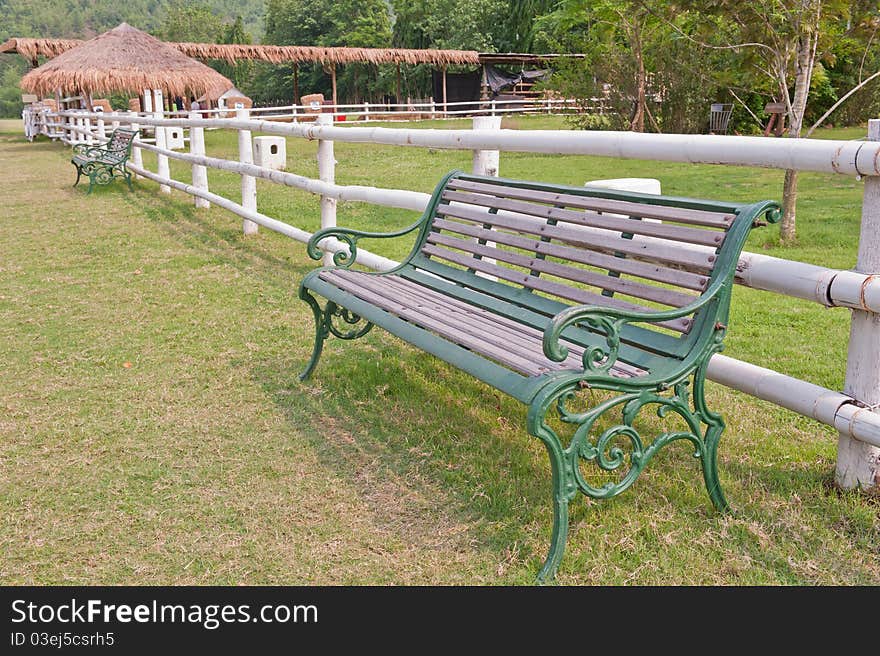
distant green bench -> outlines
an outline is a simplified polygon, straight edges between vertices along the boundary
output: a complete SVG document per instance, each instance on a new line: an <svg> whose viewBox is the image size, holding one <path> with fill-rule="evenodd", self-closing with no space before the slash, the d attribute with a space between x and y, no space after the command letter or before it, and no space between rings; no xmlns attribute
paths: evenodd
<svg viewBox="0 0 880 656"><path fill-rule="evenodd" d="M131 190L131 175L126 167L126 163L131 153L132 143L138 132L124 129L115 129L106 144L94 146L80 144L74 145L72 163L76 167L77 175L74 187L78 184L82 175L88 175L90 182L88 193L90 194L95 184L108 184L118 177L124 179Z"/></svg>
<svg viewBox="0 0 880 656"><path fill-rule="evenodd" d="M611 498L629 487L659 448L679 439L690 443L701 463L708 494L719 511L728 508L717 475L717 446L725 423L707 407L704 395L705 372L711 356L722 349L736 264L747 236L761 216L776 222L780 206L772 201L737 204L490 178L452 172L439 183L421 219L396 233L378 234L336 227L318 231L307 244L310 257L320 259L319 241L336 236L350 248L335 255L336 266L317 269L304 277L299 296L312 307L317 325L313 355L301 377L306 380L318 362L324 340L331 335L344 339L361 338L374 324L528 405L527 429L544 443L551 459L554 520L551 547L538 580L555 577L568 534L568 504L579 491L593 498ZM380 273L351 270L360 237L395 238L415 232L415 244L404 262L392 271ZM677 414L679 426L646 442L633 425L644 406L653 406L660 417ZM605 482L592 485L583 469L589 462L604 470ZM619 393L585 404L581 394L586 388ZM616 420L597 425L600 416L617 408ZM322 309L312 292L328 300Z"/></svg>

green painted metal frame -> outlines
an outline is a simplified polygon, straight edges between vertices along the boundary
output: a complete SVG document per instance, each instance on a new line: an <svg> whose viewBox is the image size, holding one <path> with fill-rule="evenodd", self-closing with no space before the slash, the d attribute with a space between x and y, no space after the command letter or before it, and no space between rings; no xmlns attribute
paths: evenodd
<svg viewBox="0 0 880 656"><path fill-rule="evenodd" d="M554 519L550 549L538 576L540 583L553 579L562 558L568 531L568 505L578 492L599 500L614 497L630 487L657 451L671 442L689 441L700 464L710 500L719 511L729 509L718 478L717 447L725 425L721 416L708 408L705 397L705 374L711 356L723 349L736 264L750 230L762 215L770 222L778 221L781 207L774 201L738 204L555 185L478 176L452 171L439 182L424 213L417 222L393 233L374 233L337 227L320 230L308 241L307 252L315 260L324 255L318 246L323 239L334 236L349 248L334 255L335 267L323 267L306 275L298 294L312 308L317 325L313 354L300 379L308 379L318 362L325 339L331 335L348 340L363 336L375 324L527 404L527 430L545 444L551 463ZM566 306L527 292L431 261L420 253L445 187L453 179L480 181L528 189L735 214L705 290L691 305L666 311L642 313L591 305ZM563 362L569 353L561 338L585 345L582 368L526 377L392 315L322 280L318 274L328 268L348 268L356 261L358 241L363 238L397 238L416 232L416 240L407 258L395 270L368 275L397 275L438 287L431 271L447 276L466 276L476 292L449 285L449 292L489 310L543 326L543 354L553 361ZM654 351L648 375L627 379L615 378L608 371L634 340ZM660 433L647 443L633 424L644 407L653 407L661 419L673 414L682 419L687 429ZM687 334L676 338L640 328L637 324L651 324L693 315L693 325ZM619 393L582 412L573 411L571 404L585 388ZM603 471L620 473L618 479L597 487L589 483L581 467L592 463ZM621 420L594 437L592 430L601 416L618 409ZM553 416L572 431L567 439L551 426ZM328 299L323 309L311 292ZM333 322L342 319L344 329Z"/></svg>
<svg viewBox="0 0 880 656"><path fill-rule="evenodd" d="M76 167L77 175L76 180L73 186L77 186L83 174L88 175L90 183L87 195L91 193L93 188L97 184L108 184L118 177L125 180L130 190L133 190L131 182L131 174L126 167L126 163L130 156L134 139L139 131L135 131L118 128L111 135L107 143L99 146L90 146L83 144L74 145L71 163ZM113 142L113 138L116 133L131 134L125 150L110 150L106 145Z"/></svg>

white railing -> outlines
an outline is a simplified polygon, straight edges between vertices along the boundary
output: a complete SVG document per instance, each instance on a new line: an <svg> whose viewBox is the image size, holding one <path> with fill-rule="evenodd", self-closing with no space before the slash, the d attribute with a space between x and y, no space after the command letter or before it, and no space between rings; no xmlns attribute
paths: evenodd
<svg viewBox="0 0 880 656"><path fill-rule="evenodd" d="M746 252L742 253L735 280L742 285L854 311L845 394L758 366L716 354L707 372L712 380L833 426L840 434L838 481L848 487L875 487L874 471L880 450L880 415L875 412L880 400L880 279L868 261L880 248L880 121L872 121L868 141L772 139L702 135L653 135L624 132L524 131L500 130L500 119L476 118L474 130L442 130L336 126L328 113L311 124L296 124L250 118L248 110L239 110L236 118L211 118L195 111L186 118L159 118L153 114L91 114L84 112L59 112L48 125L63 132L65 143L97 138L108 118L115 123L154 127L158 135L171 126L190 129L190 153L178 152L138 139L129 167L135 174L194 196L201 206L214 203L251 222L304 242L312 236L308 232L257 212L250 185L243 182L241 204L208 191L206 167L236 173L244 180L260 178L321 196L322 226L335 225L335 201L346 200L423 211L429 194L404 190L335 184L332 142L367 143L474 151L474 172L497 174L499 151L576 154L815 171L861 177L866 175L859 261L855 271L834 269ZM243 138L237 162L205 155L203 133L204 128L229 129L248 133L267 133L318 141L320 180L252 164ZM161 169L170 157L193 165L192 185L144 169L140 149L156 152ZM387 270L397 263L359 248L357 261L374 269ZM320 245L329 254L345 249L346 245L329 238Z"/></svg>
<svg viewBox="0 0 880 656"><path fill-rule="evenodd" d="M250 116L268 120L287 121L296 123L302 121L314 121L317 115L323 113L332 115L335 121L405 121L446 118L459 118L471 116L497 116L517 114L607 113L605 100L593 97L587 105L573 99L533 98L499 100L443 102L429 101L403 103L383 103L369 102L341 104L289 105L250 108ZM234 116L236 109L227 107L199 111L203 116L220 118ZM187 116L188 112L178 111L165 111L162 115L168 118Z"/></svg>

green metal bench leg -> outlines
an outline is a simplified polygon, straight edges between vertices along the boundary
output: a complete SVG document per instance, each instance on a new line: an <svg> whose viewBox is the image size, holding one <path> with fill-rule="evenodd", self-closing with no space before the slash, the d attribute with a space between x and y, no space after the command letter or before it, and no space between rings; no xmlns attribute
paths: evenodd
<svg viewBox="0 0 880 656"><path fill-rule="evenodd" d="M718 475L717 450L721 436L725 428L725 424L721 415L710 410L707 405L705 397L705 376L710 358L706 358L705 362L697 369L694 375L693 395L694 409L701 419L707 426L704 437L701 459L704 478L708 494L716 509L722 512L730 511L730 507L723 492Z"/></svg>
<svg viewBox="0 0 880 656"><path fill-rule="evenodd" d="M125 179L127 184L130 191L133 191L133 188L131 179L132 177L130 172L126 169L124 171L125 175Z"/></svg>
<svg viewBox="0 0 880 656"><path fill-rule="evenodd" d="M300 298L306 302L312 309L315 321L315 340L312 355L306 367L299 376L300 381L307 380L317 365L321 355L324 341L329 333L326 327L325 314L315 299L306 289L301 287L299 294Z"/></svg>
<svg viewBox="0 0 880 656"><path fill-rule="evenodd" d="M565 472L565 459L561 448L558 443L554 445L545 440L545 445L550 457L552 473L552 497L554 513L553 529L548 554L537 576L537 582L542 585L555 579L557 571L563 557L568 535L569 525L568 508L572 495Z"/></svg>
<svg viewBox="0 0 880 656"><path fill-rule="evenodd" d="M73 186L73 188L77 186L80 180L81 176L81 167L77 166L75 166L77 174L76 180Z"/></svg>
<svg viewBox="0 0 880 656"><path fill-rule="evenodd" d="M351 340L359 338L368 333L373 326L371 322L365 322L363 326L357 326L363 319L345 308L341 308L335 303L329 300L322 311L316 299L302 286L298 296L309 304L314 314L316 326L316 336L311 359L299 377L301 381L308 379L319 361L325 339L331 334L343 340ZM347 324L348 329L341 329L332 323L334 318L340 318L342 324Z"/></svg>
<svg viewBox="0 0 880 656"><path fill-rule="evenodd" d="M706 433L704 451L702 457L703 474L708 494L716 509L722 512L730 511L730 507L726 499L718 477L717 456L717 447L724 428L723 424L719 426L711 426Z"/></svg>

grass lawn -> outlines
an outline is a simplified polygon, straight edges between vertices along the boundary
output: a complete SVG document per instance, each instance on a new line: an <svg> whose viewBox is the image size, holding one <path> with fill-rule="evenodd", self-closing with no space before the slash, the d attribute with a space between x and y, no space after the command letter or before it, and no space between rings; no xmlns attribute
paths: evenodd
<svg viewBox="0 0 880 656"><path fill-rule="evenodd" d="M160 195L151 181L100 188L86 198L84 185L74 190L68 149L44 140L27 144L16 120L0 122L0 372L0 584L451 584L530 584L546 552L551 524L549 466L542 445L526 434L524 407L379 330L354 343L330 340L312 381L301 385L296 377L310 355L313 331L311 311L295 297L298 282L314 265L300 244L262 228L257 236L243 238L239 219L220 209L195 210L190 196ZM567 584L877 584L880 580L880 524L877 501L831 488L837 436L830 428L710 382L709 402L725 414L729 426L721 445L721 478L736 513L722 516L711 508L697 464L683 444L661 452L631 491L610 502L574 501L571 534L558 581ZM839 390L843 383L850 313L737 286L725 353ZM730 200L780 198L782 171L567 156L510 153L501 155L502 175L577 184L596 178L643 176L660 178L664 193ZM797 245L781 248L776 226L754 231L747 249L844 269L855 263L862 184L849 177L802 173ZM470 153L336 143L338 182L428 191L449 168L470 168ZM259 211L311 231L319 226L318 199L258 180ZM414 213L341 202L338 223L382 231L411 223ZM287 146L290 171L317 178L316 143L290 139ZM234 133L208 132L208 154L235 158L237 147ZM209 170L211 191L236 199L239 177ZM372 251L399 259L410 246L406 240L363 243ZM556 117L508 119L509 128L563 127ZM825 130L823 137L858 138L865 130ZM189 167L172 161L173 176L186 181ZM449 121L440 127L468 126L468 121Z"/></svg>

